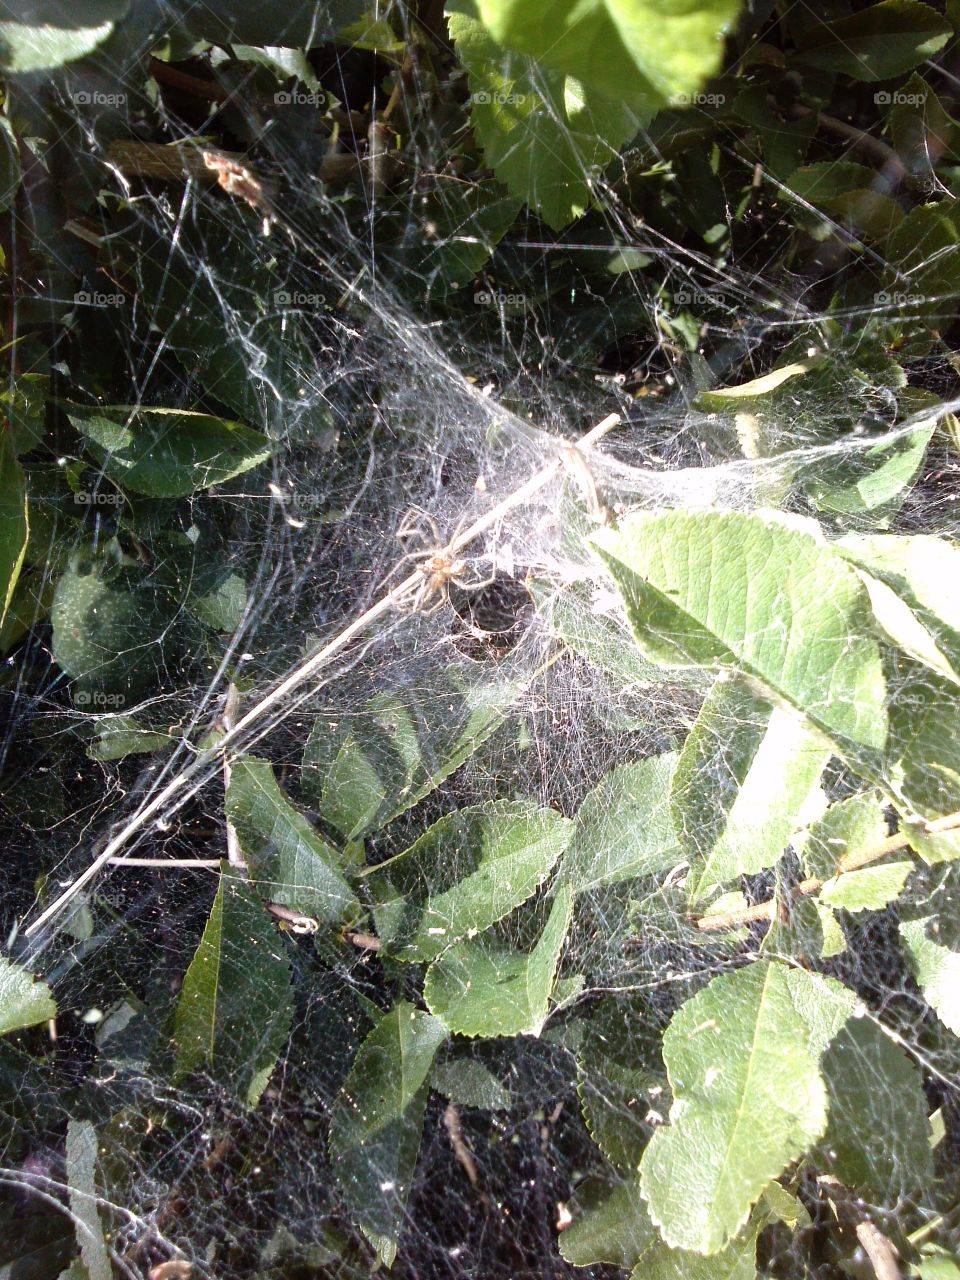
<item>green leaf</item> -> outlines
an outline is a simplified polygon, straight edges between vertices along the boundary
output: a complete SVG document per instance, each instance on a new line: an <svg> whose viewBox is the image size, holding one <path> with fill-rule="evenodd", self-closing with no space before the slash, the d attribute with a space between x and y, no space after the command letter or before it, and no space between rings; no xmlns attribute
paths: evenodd
<svg viewBox="0 0 960 1280"><path fill-rule="evenodd" d="M458 181L450 184L440 184L422 213L426 239L415 253L414 268L420 287L428 297L441 297L473 280L487 261L515 219L522 203L520 196L510 194L496 180L466 184Z"/></svg>
<svg viewBox="0 0 960 1280"><path fill-rule="evenodd" d="M572 838L563 860L562 871L575 892L582 892L604 885L671 870L682 859L669 808L670 784L676 762L675 754L668 753L612 769L584 799L575 817Z"/></svg>
<svg viewBox="0 0 960 1280"><path fill-rule="evenodd" d="M341 872L341 862L336 852L317 835L308 822L292 805L277 783L269 761L246 756L232 764L226 798L226 814L236 831L247 866L261 896L267 901L278 903L321 921L336 922L356 903L355 895Z"/></svg>
<svg viewBox="0 0 960 1280"><path fill-rule="evenodd" d="M885 685L867 592L851 568L825 544L800 529L755 514L670 512L630 515L616 528L598 530L590 539L614 577L638 643L650 659L673 665L696 665L737 670L759 681L772 696L802 712L814 725L841 743L879 749L886 740Z"/></svg>
<svg viewBox="0 0 960 1280"><path fill-rule="evenodd" d="M571 77L541 66L531 58L499 47L476 16L474 0L456 0L448 9L450 31L470 78L472 121L488 163L513 196L525 201L557 231L588 209L592 201L591 172L605 167L615 158L618 147L636 135L641 122L623 99L613 99Z"/></svg>
<svg viewBox="0 0 960 1280"><path fill-rule="evenodd" d="M265 437L240 423L202 413L145 406L87 406L60 402L72 425L85 437L91 452L101 464L105 474L123 488L155 497L180 497L213 486L253 468L270 458L271 446Z"/></svg>
<svg viewBox="0 0 960 1280"><path fill-rule="evenodd" d="M715 978L675 1014L664 1036L663 1053L674 1095L670 1124L655 1132L641 1162L642 1190L652 1217L668 1245L707 1254L717 1253L739 1232L765 1185L812 1146L827 1126L827 1100L808 1024L795 1004L795 988L818 983L802 969L790 970L771 962L759 961L742 970Z"/></svg>
<svg viewBox="0 0 960 1280"><path fill-rule="evenodd" d="M56 1016L57 1006L46 984L36 979L26 970L0 955L0 1035L5 1035L46 1021Z"/></svg>
<svg viewBox="0 0 960 1280"><path fill-rule="evenodd" d="M832 907L854 912L866 910L880 910L899 897L915 864L910 860L881 863L877 865L842 873L826 882L820 892L821 899Z"/></svg>
<svg viewBox="0 0 960 1280"><path fill-rule="evenodd" d="M867 166L850 162L836 162L824 161L801 167L790 174L785 184L787 193L802 204L808 202L832 215L841 222L861 229L870 237L883 240L904 219L903 209L894 199L875 190L876 172Z"/></svg>
<svg viewBox="0 0 960 1280"><path fill-rule="evenodd" d="M178 744L181 740L172 734L143 728L133 716L109 714L101 717L97 725L97 738L86 751L90 759L105 761L119 760L133 754L148 754Z"/></svg>
<svg viewBox="0 0 960 1280"><path fill-rule="evenodd" d="M827 24L818 21L797 43L800 61L823 70L844 73L857 80L871 82L901 75L912 70L941 49L952 34L950 24L935 9L917 0L882 0L882 2Z"/></svg>
<svg viewBox="0 0 960 1280"><path fill-rule="evenodd" d="M926 1250L916 1266L916 1274L923 1280L960 1280L960 1259L939 1250L933 1254Z"/></svg>
<svg viewBox="0 0 960 1280"><path fill-rule="evenodd" d="M638 1183L634 1180L607 1190L603 1183L591 1180L577 1189L576 1200L583 1213L560 1238L560 1250L565 1259L579 1266L605 1262L624 1268L633 1267L630 1280L756 1280L756 1246L759 1233L771 1216L765 1204L754 1213L742 1231L723 1250L708 1257L668 1246L658 1235L641 1197Z"/></svg>
<svg viewBox="0 0 960 1280"><path fill-rule="evenodd" d="M385 1015L364 1041L344 1085L332 1105L329 1132L329 1152L341 1194L349 1212L389 1267L394 1261L398 1235L406 1217L406 1204L419 1147L428 1090L427 1082L434 1056L449 1034L442 1021L402 1001Z"/></svg>
<svg viewBox="0 0 960 1280"><path fill-rule="evenodd" d="M893 1206L905 1195L914 1194L927 1186L933 1175L926 1101L917 1067L869 1016L850 1018L822 1057L821 1069L829 1095L829 1124L819 1148L819 1162L847 1185L868 1192Z"/></svg>
<svg viewBox="0 0 960 1280"><path fill-rule="evenodd" d="M248 596L246 581L235 573L224 573L215 585L199 594L190 593L186 603L192 615L207 627L220 631L233 631L241 624L247 604Z"/></svg>
<svg viewBox="0 0 960 1280"><path fill-rule="evenodd" d="M756 1260L758 1235L768 1219L764 1213L755 1213L734 1239L716 1253L708 1257L669 1247L661 1240L652 1241L643 1252L631 1274L630 1280L676 1280L679 1276L686 1280L757 1280Z"/></svg>
<svg viewBox="0 0 960 1280"><path fill-rule="evenodd" d="M582 1034L576 1049L578 1092L585 1123L594 1142L612 1164L629 1176L635 1175L655 1124L665 1121L669 1098L665 1076L654 1068L659 1056L659 1029L654 1011L637 997L607 996L591 1002L584 1016L575 1024Z"/></svg>
<svg viewBox="0 0 960 1280"><path fill-rule="evenodd" d="M803 867L807 875L828 879L835 874L842 859L876 847L886 838L887 830L880 793L870 790L831 805L810 827L807 839L802 850Z"/></svg>
<svg viewBox="0 0 960 1280"><path fill-rule="evenodd" d="M849 536L841 539L835 545L840 554L894 591L905 603L928 634L940 662L950 664L947 670L934 666L950 679L960 670L960 550L955 543L930 535L874 535L865 537ZM928 665L938 660L927 653Z"/></svg>
<svg viewBox="0 0 960 1280"><path fill-rule="evenodd" d="M77 681L73 699L78 708L100 712L122 710L156 678L159 655L156 642L170 624L152 585L138 590L127 589L127 578L107 578L108 566L103 558L91 559L81 553L74 556L58 581L51 609L54 660Z"/></svg>
<svg viewBox="0 0 960 1280"><path fill-rule="evenodd" d="M631 1268L648 1245L657 1240L657 1234L641 1197L637 1180L624 1181L613 1186L599 1179L589 1179L576 1188L576 1202L579 1212L573 1223L559 1238L561 1256L576 1267L607 1263L617 1267Z"/></svg>
<svg viewBox="0 0 960 1280"><path fill-rule="evenodd" d="M450 664L403 692L385 694L372 699L362 711L332 722L328 716L317 718L304 751L303 782L307 794L318 799L322 819L350 841L385 826L423 799L477 751L502 723L522 688L517 681L478 676L472 665Z"/></svg>
<svg viewBox="0 0 960 1280"><path fill-rule="evenodd" d="M26 481L23 470L17 459L12 434L6 422L0 425L0 627L5 621L26 555L29 531Z"/></svg>
<svg viewBox="0 0 960 1280"><path fill-rule="evenodd" d="M912 175L924 178L932 177L938 164L956 160L960 155L960 125L949 114L930 84L915 72L895 93L886 92L885 99L891 104L887 119L892 143L898 156Z"/></svg>
<svg viewBox="0 0 960 1280"><path fill-rule="evenodd" d="M204 1067L212 1071L218 1083L233 1090L251 1106L255 1106L265 1088L293 1021L290 969L277 928L251 888L224 865L218 890L198 948L183 980L174 1020L174 1038L176 1047L175 1082Z"/></svg>
<svg viewBox="0 0 960 1280"><path fill-rule="evenodd" d="M473 1058L448 1056L435 1062L430 1077L431 1088L443 1094L458 1105L486 1110L507 1110L513 1105L510 1093L505 1089L492 1071L481 1062Z"/></svg>
<svg viewBox="0 0 960 1280"><path fill-rule="evenodd" d="M125 16L129 7L129 0L86 0L79 8L70 0L36 0L28 6L26 19L0 18L0 73L18 74L52 69L85 56L110 36L117 22Z"/></svg>
<svg viewBox="0 0 960 1280"><path fill-rule="evenodd" d="M815 897L803 897L792 902L785 917L779 914L771 923L760 947L761 954L775 958L788 957L806 964L813 958L826 959L846 951L846 936L832 908Z"/></svg>
<svg viewBox="0 0 960 1280"><path fill-rule="evenodd" d="M539 611L558 636L577 653L632 691L654 688L667 682L671 676L660 667L646 660L634 644L627 643L623 626L616 620L594 610L590 584L576 583L555 591L544 582L534 582L530 585ZM700 682L689 678L690 687L699 687Z"/></svg>
<svg viewBox="0 0 960 1280"><path fill-rule="evenodd" d="M539 1035L546 1020L560 956L572 914L572 892L567 884L558 889L549 917L539 940L530 954L502 948L489 937L470 939L454 945L429 967L424 984L424 1000L432 1013L443 1019L453 1033L476 1037Z"/></svg>
<svg viewBox="0 0 960 1280"><path fill-rule="evenodd" d="M545 880L570 839L572 823L555 812L520 802L503 801L461 809L440 819L405 851L368 872L377 931L386 951L404 961L431 961L461 938L484 931L530 897Z"/></svg>
<svg viewBox="0 0 960 1280"><path fill-rule="evenodd" d="M807 477L805 486L820 511L849 514L879 513L901 499L920 468L936 426L936 419L932 417L890 441L881 441L869 448L852 451L849 455L839 454L836 459L819 466L814 473Z"/></svg>
<svg viewBox="0 0 960 1280"><path fill-rule="evenodd" d="M754 874L778 862L798 825L801 814L831 754L823 741L795 711L774 707L739 681L720 678L708 696L683 747L670 794L674 822L691 865L687 883L691 909L698 909L713 892L743 874Z"/></svg>
<svg viewBox="0 0 960 1280"><path fill-rule="evenodd" d="M26 373L18 376L15 381L0 391L0 403L6 416L12 436L14 451L18 457L36 448L42 441L46 432L46 413L50 390L50 374Z"/></svg>
<svg viewBox="0 0 960 1280"><path fill-rule="evenodd" d="M955 300L960 287L960 232L955 219L949 216L942 204L933 203L914 207L888 239L884 248L887 265L882 292L908 309L908 315L888 329L889 339L898 341L902 350L905 341L917 339L918 334L949 327L956 309ZM916 349L920 355L927 349L922 346Z"/></svg>
<svg viewBox="0 0 960 1280"><path fill-rule="evenodd" d="M478 0L479 17L500 44L527 54L550 67L588 83L613 98L620 99L638 109L656 110L673 98L694 93L719 67L722 51L722 36L732 25L740 8L734 0L709 0L694 7L674 0L655 5L648 0L584 0L574 6L566 0L547 0L533 5L529 0Z"/></svg>
<svg viewBox="0 0 960 1280"><path fill-rule="evenodd" d="M956 685L943 679L926 667L905 658L898 663L898 683L890 707L891 730L886 773L899 796L899 806L925 818L934 818L956 812L960 807L960 724ZM940 837L926 838L919 832L915 847L927 861L948 860L956 856L956 836L949 832Z"/></svg>
<svg viewBox="0 0 960 1280"><path fill-rule="evenodd" d="M936 916L900 922L899 931L912 972L926 999L944 1024L956 1035L960 1036L960 952L942 944L929 935L939 933L940 923Z"/></svg>

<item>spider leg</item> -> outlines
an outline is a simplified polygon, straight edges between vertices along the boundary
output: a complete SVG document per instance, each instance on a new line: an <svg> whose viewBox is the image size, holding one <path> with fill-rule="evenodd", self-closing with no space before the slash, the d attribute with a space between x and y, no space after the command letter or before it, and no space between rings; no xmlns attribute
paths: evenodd
<svg viewBox="0 0 960 1280"><path fill-rule="evenodd" d="M425 548L438 548L441 544L441 539L437 523L429 513L416 506L411 506L404 515L399 525L395 536L401 540L410 537L415 537L422 543Z"/></svg>
<svg viewBox="0 0 960 1280"><path fill-rule="evenodd" d="M403 569L405 565L416 562L421 562L431 554L428 550L409 552L400 557L379 583L377 589L378 591L382 588L400 573Z"/></svg>

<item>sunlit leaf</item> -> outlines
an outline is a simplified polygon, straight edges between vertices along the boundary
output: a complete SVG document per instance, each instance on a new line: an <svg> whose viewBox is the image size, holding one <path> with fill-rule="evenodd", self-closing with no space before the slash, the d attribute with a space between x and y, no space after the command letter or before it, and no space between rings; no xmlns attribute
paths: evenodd
<svg viewBox="0 0 960 1280"><path fill-rule="evenodd" d="M588 208L592 199L590 172L602 170L615 157L617 148L636 134L642 122L622 98L605 96L603 91L539 64L520 53L505 50L492 39L489 31L476 17L476 7L472 0L456 0L448 7L450 32L469 75L472 121L488 162L513 196L526 201L553 228L560 229Z"/></svg>
<svg viewBox="0 0 960 1280"><path fill-rule="evenodd" d="M85 0L79 9L69 0L34 0L20 18L10 18L10 9L5 7L6 16L0 19L0 72L17 74L52 69L85 56L110 36L117 22L125 16L129 8L129 0Z"/></svg>
<svg viewBox="0 0 960 1280"><path fill-rule="evenodd" d="M367 882L376 904L374 910L378 934L387 950L403 961L432 960L461 938L482 932L527 899L543 883L570 839L572 824L554 811L506 801L462 809L437 821L407 850L372 870Z"/></svg>
<svg viewBox="0 0 960 1280"><path fill-rule="evenodd" d="M877 847L887 836L887 825L879 792L868 791L831 805L810 825L808 837L802 848L803 865L807 874L827 879L835 874L842 859Z"/></svg>
<svg viewBox="0 0 960 1280"><path fill-rule="evenodd" d="M949 947L935 939L940 925L935 916L900 922L900 935L913 973L926 999L944 1024L955 1034L960 1036L960 950Z"/></svg>
<svg viewBox="0 0 960 1280"><path fill-rule="evenodd" d="M575 817L572 837L563 862L563 870L575 892L579 892L637 877L668 871L682 859L669 808L670 783L676 759L671 753L612 769L583 800Z"/></svg>
<svg viewBox="0 0 960 1280"><path fill-rule="evenodd" d="M802 969L793 970L762 960L736 972L715 978L675 1014L663 1039L663 1054L674 1095L669 1124L655 1131L641 1162L641 1185L651 1216L669 1245L706 1254L718 1253L738 1233L765 1185L814 1144L827 1126L827 1094L818 1070L818 1038L799 1002L810 1004L818 998L817 983Z"/></svg>
<svg viewBox="0 0 960 1280"><path fill-rule="evenodd" d="M61 404L74 427L86 438L90 449L109 477L121 486L153 497L174 497L192 493L227 480L264 462L271 454L270 444L261 434L240 423L202 413L143 406L91 406Z"/></svg>
<svg viewBox="0 0 960 1280"><path fill-rule="evenodd" d="M777 708L738 681L721 679L715 684L685 742L673 781L671 803L674 821L691 864L687 884L692 907L697 907L719 887L727 884L740 875L753 874L777 862L798 825L801 815L831 752L803 718L790 710Z"/></svg>
<svg viewBox="0 0 960 1280"><path fill-rule="evenodd" d="M628 516L617 529L599 529L591 539L615 579L640 648L651 658L671 665L695 665L738 670L796 709L834 739L869 748L882 747L886 738L885 684L867 593L852 569L825 544L804 532L760 515L669 512Z"/></svg>
<svg viewBox="0 0 960 1280"><path fill-rule="evenodd" d="M900 895L915 863L901 860L844 872L825 882L820 894L821 899L833 907L855 912L866 910L881 910Z"/></svg>
<svg viewBox="0 0 960 1280"><path fill-rule="evenodd" d="M430 966L424 984L424 998L431 1012L444 1020L453 1033L480 1037L513 1036L523 1034L539 1035L547 1018L557 967L572 913L572 892L566 884L558 891L542 935L531 953L508 949L483 936L455 944Z"/></svg>
<svg viewBox="0 0 960 1280"><path fill-rule="evenodd" d="M0 1036L49 1020L57 1015L57 1006L46 984L36 979L26 970L0 955Z"/></svg>
<svg viewBox="0 0 960 1280"><path fill-rule="evenodd" d="M638 108L658 108L679 95L693 94L718 67L722 48L721 37L736 17L738 7L734 0L716 0L691 8L675 1L654 6L646 0L589 0L574 6L562 0L533 4L526 0L478 0L479 15L495 39L507 47L521 51Z"/></svg>

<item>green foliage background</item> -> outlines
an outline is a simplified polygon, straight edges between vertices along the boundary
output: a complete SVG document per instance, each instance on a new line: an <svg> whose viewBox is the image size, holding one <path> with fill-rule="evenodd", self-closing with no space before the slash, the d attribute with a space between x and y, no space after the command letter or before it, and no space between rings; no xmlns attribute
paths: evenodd
<svg viewBox="0 0 960 1280"><path fill-rule="evenodd" d="M7 952L0 960L0 1137L4 1143L1 1265L10 1277L365 1276L378 1264L396 1275L711 1277L959 1276L960 859L960 560L956 524L960 149L955 66L957 9L910 0L794 6L543 0L206 4L0 4L0 204L8 370L0 448L0 635L10 727L3 747ZM557 559L579 573L503 574L525 602L509 643L464 604L458 565L435 591L430 568L404 600L413 625L367 683L346 667L336 718L306 693L255 737L231 737L260 696L386 591L407 487L441 494L450 460L412 412L399 428L381 413L382 390L412 353L418 329L442 331L433 376L461 389L489 379L514 424L482 445L505 460L498 498L524 482L530 456L553 465ZM661 424L650 457L575 457L566 481L549 433L509 452L542 403L568 439L609 410ZM150 864L82 876L161 772L185 793L180 818L134 809ZM653 475L691 468L662 502L638 501L637 461ZM574 742L554 776L532 782L533 736L548 759L551 733ZM568 725L560 677L608 691ZM350 519L361 498L392 527L356 546ZM425 649L469 623L475 647ZM291 581L292 621L266 609ZM534 686L554 719L534 725Z"/></svg>

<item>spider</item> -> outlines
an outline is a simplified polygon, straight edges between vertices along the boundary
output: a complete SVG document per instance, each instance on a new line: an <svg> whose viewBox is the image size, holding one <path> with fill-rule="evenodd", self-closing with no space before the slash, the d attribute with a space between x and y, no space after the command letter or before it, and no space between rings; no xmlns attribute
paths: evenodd
<svg viewBox="0 0 960 1280"><path fill-rule="evenodd" d="M422 543L424 549L411 551L402 557L396 568L408 562L416 562L424 580L417 589L412 604L413 610L422 610L424 605L436 596L435 602L425 611L428 616L450 601L450 585L465 591L476 591L492 585L497 576L495 563L490 577L482 580L471 579L468 575L468 563L451 550L451 543L456 540L462 526L456 529L450 541L444 545L436 520L428 513L417 507L412 507L405 514L396 533L398 540L416 539Z"/></svg>

